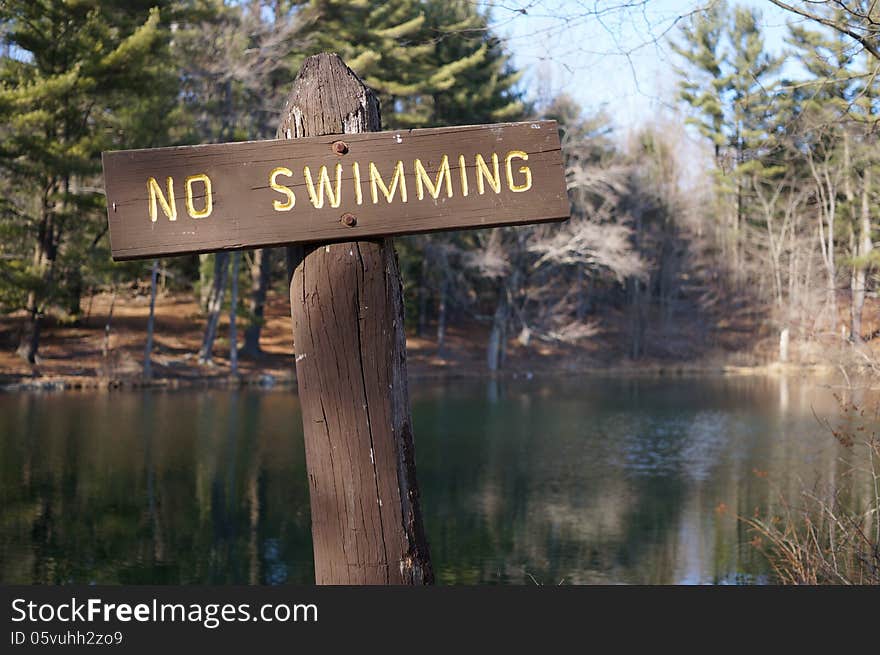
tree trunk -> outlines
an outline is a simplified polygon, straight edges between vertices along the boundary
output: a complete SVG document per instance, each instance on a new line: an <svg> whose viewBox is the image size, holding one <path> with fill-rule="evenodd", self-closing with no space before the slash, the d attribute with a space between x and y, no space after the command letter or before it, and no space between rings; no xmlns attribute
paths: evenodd
<svg viewBox="0 0 880 655"><path fill-rule="evenodd" d="M851 320L850 339L855 343L862 343L862 317L866 294L867 275L869 264L869 258L873 249L871 230L870 199L871 175L870 167L864 173L861 201L860 226L855 259L851 281Z"/></svg>
<svg viewBox="0 0 880 655"><path fill-rule="evenodd" d="M664 331L674 329L673 317L674 319L675 301L680 265L676 242L677 236L675 225L671 215L664 216L658 279L658 291L661 313L662 327Z"/></svg>
<svg viewBox="0 0 880 655"><path fill-rule="evenodd" d="M151 358L153 342L155 315L155 304L157 289L158 260L153 260L151 272L151 287L150 304L147 331L147 336L144 355L143 376L149 380L152 376L152 367Z"/></svg>
<svg viewBox="0 0 880 655"><path fill-rule="evenodd" d="M425 334L427 329L428 293L428 275L429 271L428 252L427 246L424 251L421 265L418 295L417 335L422 338Z"/></svg>
<svg viewBox="0 0 880 655"><path fill-rule="evenodd" d="M642 281L635 277L629 277L628 282L630 289L631 339L630 355L632 359L638 359L642 357L644 353L644 339L645 323L643 314L644 310L642 292Z"/></svg>
<svg viewBox="0 0 880 655"><path fill-rule="evenodd" d="M37 363L37 355L39 344L40 322L38 301L36 292L32 290L28 293L26 305L26 315L20 338L19 345L16 351L18 355L29 363L33 365Z"/></svg>
<svg viewBox="0 0 880 655"><path fill-rule="evenodd" d="M78 322L81 314L81 301L83 290L83 276L78 268L73 270L68 270L65 275L69 293L67 307L67 312L74 321Z"/></svg>
<svg viewBox="0 0 880 655"><path fill-rule="evenodd" d="M266 248L255 250L253 263L250 268L251 282L251 289L249 309L250 321L244 335L244 343L241 350L242 354L252 357L257 357L261 352L260 343L260 335L264 320L265 303L271 268L271 249Z"/></svg>
<svg viewBox="0 0 880 655"><path fill-rule="evenodd" d="M391 239L308 246L300 250L290 287L297 380L302 410L311 505L316 582L320 584L422 584L434 581L421 515L408 396L401 279ZM307 58L294 84L279 127L279 137L293 138L330 134L376 131L381 128L377 98L336 55L323 54Z"/></svg>
<svg viewBox="0 0 880 655"><path fill-rule="evenodd" d="M241 252L236 250L232 255L231 290L231 295L229 319L230 323L229 327L230 369L230 375L234 376L238 375L237 319L238 289L238 280Z"/></svg>
<svg viewBox="0 0 880 655"><path fill-rule="evenodd" d="M110 358L110 342L112 321L117 293L116 282L114 281L111 301L106 321L102 349L102 359L103 377L110 379L115 378L115 365Z"/></svg>
<svg viewBox="0 0 880 655"><path fill-rule="evenodd" d="M827 238L826 242L827 254L826 262L827 288L827 304L831 319L831 325L832 331L837 331L838 323L838 313L836 295L836 278L835 247L834 236L836 212L836 202L832 197L830 201L829 211L826 215L827 223Z"/></svg>
<svg viewBox="0 0 880 655"><path fill-rule="evenodd" d="M199 355L199 364L210 364L212 359L212 350L218 326L225 290L229 257L229 252L220 252L215 254L214 280L208 306L208 315L203 342Z"/></svg>
<svg viewBox="0 0 880 655"><path fill-rule="evenodd" d="M447 306L448 278L444 272L441 279L439 292L438 305L437 334L437 355L443 357L445 346L445 340L447 320Z"/></svg>
<svg viewBox="0 0 880 655"><path fill-rule="evenodd" d="M779 348L779 361L786 364L789 360L790 332L789 327L785 327L780 331Z"/></svg>
<svg viewBox="0 0 880 655"><path fill-rule="evenodd" d="M494 314L488 342L487 353L487 365L489 372L494 373L498 371L503 366L506 335L506 326L508 319L508 311L509 307L507 290L506 285L502 282L497 306Z"/></svg>
<svg viewBox="0 0 880 655"><path fill-rule="evenodd" d="M837 179L832 177L828 170L829 164L827 157L823 167L817 167L811 154L808 159L813 177L816 183L815 188L820 211L817 212L817 222L820 245L820 252L825 269L827 282L826 293L826 307L827 313L830 317L829 323L832 332L837 332L836 275L834 234L837 204L838 184Z"/></svg>
<svg viewBox="0 0 880 655"><path fill-rule="evenodd" d="M40 334L41 294L51 281L52 264L54 263L55 255L54 223L48 199L50 192L54 187L50 185L44 194L42 200L41 220L38 229L37 241L35 245L33 259L33 268L40 279L38 288L32 288L28 294L26 304L26 317L16 353L32 365L37 363Z"/></svg>
<svg viewBox="0 0 880 655"><path fill-rule="evenodd" d="M199 254L199 307L202 312L208 312L211 297L214 291L213 282L216 277L209 277L209 273L211 268L210 263L213 258L211 254Z"/></svg>

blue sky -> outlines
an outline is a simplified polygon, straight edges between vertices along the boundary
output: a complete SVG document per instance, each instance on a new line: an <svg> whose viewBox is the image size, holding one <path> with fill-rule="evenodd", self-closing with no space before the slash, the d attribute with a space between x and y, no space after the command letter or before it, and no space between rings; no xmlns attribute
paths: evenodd
<svg viewBox="0 0 880 655"><path fill-rule="evenodd" d="M622 131L649 120L656 112L669 112L675 103L676 76L673 69L677 58L668 46L668 39L677 33L676 19L708 4L710 0L542 0L489 0L480 4L492 6L493 23L497 32L505 37L516 66L526 70L524 85L534 97L547 97L563 91L570 94L590 112L603 107ZM767 0L730 0L729 4L740 4L760 9L768 47L772 51L783 49L787 22L794 18Z"/></svg>

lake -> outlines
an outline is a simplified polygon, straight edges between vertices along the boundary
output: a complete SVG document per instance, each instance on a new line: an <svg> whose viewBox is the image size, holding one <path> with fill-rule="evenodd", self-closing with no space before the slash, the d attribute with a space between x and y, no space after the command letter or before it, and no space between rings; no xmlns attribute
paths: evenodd
<svg viewBox="0 0 880 655"><path fill-rule="evenodd" d="M784 378L719 376L640 378L567 377L511 381L411 382L419 483L437 581L444 584L757 583L768 581L769 567L739 519L772 506L781 492L793 498L819 476L834 476L839 466L839 446L816 417L836 420L838 402L827 385ZM300 413L295 392L280 390L0 394L0 583L247 584L312 583L313 573L308 495Z"/></svg>

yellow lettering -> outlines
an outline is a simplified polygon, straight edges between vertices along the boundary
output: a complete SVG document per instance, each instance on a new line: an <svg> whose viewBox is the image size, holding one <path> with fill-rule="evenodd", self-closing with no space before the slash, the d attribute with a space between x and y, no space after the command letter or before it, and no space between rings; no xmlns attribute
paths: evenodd
<svg viewBox="0 0 880 655"><path fill-rule="evenodd" d="M148 181L149 207L150 220L155 223L158 219L158 208L157 204L161 206L164 213L171 221L176 221L177 217L177 213L173 187L173 180L170 176L166 178L167 190L167 199L157 181L154 177L149 177Z"/></svg>
<svg viewBox="0 0 880 655"><path fill-rule="evenodd" d="M462 195L467 198L468 194L468 182L464 155L459 155L459 163L460 175L462 190Z"/></svg>
<svg viewBox="0 0 880 655"><path fill-rule="evenodd" d="M291 177L293 176L293 171L285 167L277 167L270 172L269 181L270 187L274 190L286 196L286 201L273 200L273 207L275 211L289 211L295 207L295 195L292 189L277 182L277 177L280 175Z"/></svg>
<svg viewBox="0 0 880 655"><path fill-rule="evenodd" d="M501 189L501 181L499 167L499 160L497 154L493 153L491 158L493 166L494 174L490 172L487 164L481 154L476 154L477 180L477 185L478 193L482 195L485 191L484 179L488 179L490 186L496 193L500 193Z"/></svg>
<svg viewBox="0 0 880 655"><path fill-rule="evenodd" d="M311 201L315 208L320 209L324 206L324 194L325 188L331 208L338 208L341 203L341 186L342 164L337 163L335 167L335 173L336 177L335 186L335 193L331 184L326 166L322 165L319 170L319 185L316 193L309 165L304 167L304 175L306 180L308 193Z"/></svg>
<svg viewBox="0 0 880 655"><path fill-rule="evenodd" d="M513 192L523 192L529 190L532 185L532 175L529 166L521 166L517 171L525 176L525 182L520 185L516 185L513 180L512 163L512 158L517 158L528 161L528 154L522 151L516 150L508 152L505 159L506 175L509 189Z"/></svg>
<svg viewBox="0 0 880 655"><path fill-rule="evenodd" d="M416 175L417 195L419 200L424 199L424 186L427 186L430 196L435 199L439 197L441 190L441 183L445 182L446 191L447 197L451 198L453 194L452 185L451 174L449 165L448 156L444 154L441 161L437 175L433 183L432 182L420 159L415 159L414 163L414 167Z"/></svg>
<svg viewBox="0 0 880 655"><path fill-rule="evenodd" d="M395 171L391 183L390 189L385 184L378 170L373 162L370 162L370 173L371 195L373 204L378 203L378 188L380 188L388 203L391 203L395 192L399 183L400 189L400 198L403 203L407 202L407 193L403 162L399 160L395 166Z"/></svg>
<svg viewBox="0 0 880 655"><path fill-rule="evenodd" d="M210 178L205 174L196 174L186 178L185 183L185 194L187 211L191 218L197 219L206 218L212 213L212 186ZM205 207L200 211L195 209L194 204L193 183L202 182L205 186Z"/></svg>
<svg viewBox="0 0 880 655"><path fill-rule="evenodd" d="M357 205L362 205L362 201L363 201L361 185L360 168L358 162L354 162L352 165L355 183L355 197Z"/></svg>

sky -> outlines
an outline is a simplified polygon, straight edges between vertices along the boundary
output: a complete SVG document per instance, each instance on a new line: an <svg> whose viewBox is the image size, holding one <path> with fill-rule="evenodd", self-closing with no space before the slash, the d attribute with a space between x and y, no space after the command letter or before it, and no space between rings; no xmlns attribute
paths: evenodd
<svg viewBox="0 0 880 655"><path fill-rule="evenodd" d="M532 99L548 98L562 91L571 95L590 113L603 108L610 116L619 130L625 131L648 121L657 112L671 114L675 109L676 75L673 68L677 59L667 42L676 36L679 25L691 12L713 0L486 0L480 4L491 6L494 30L504 37L516 67L525 70L524 85ZM729 4L751 6L761 10L766 43L770 52L779 52L785 45L786 23L796 18L766 0L730 0Z"/></svg>

